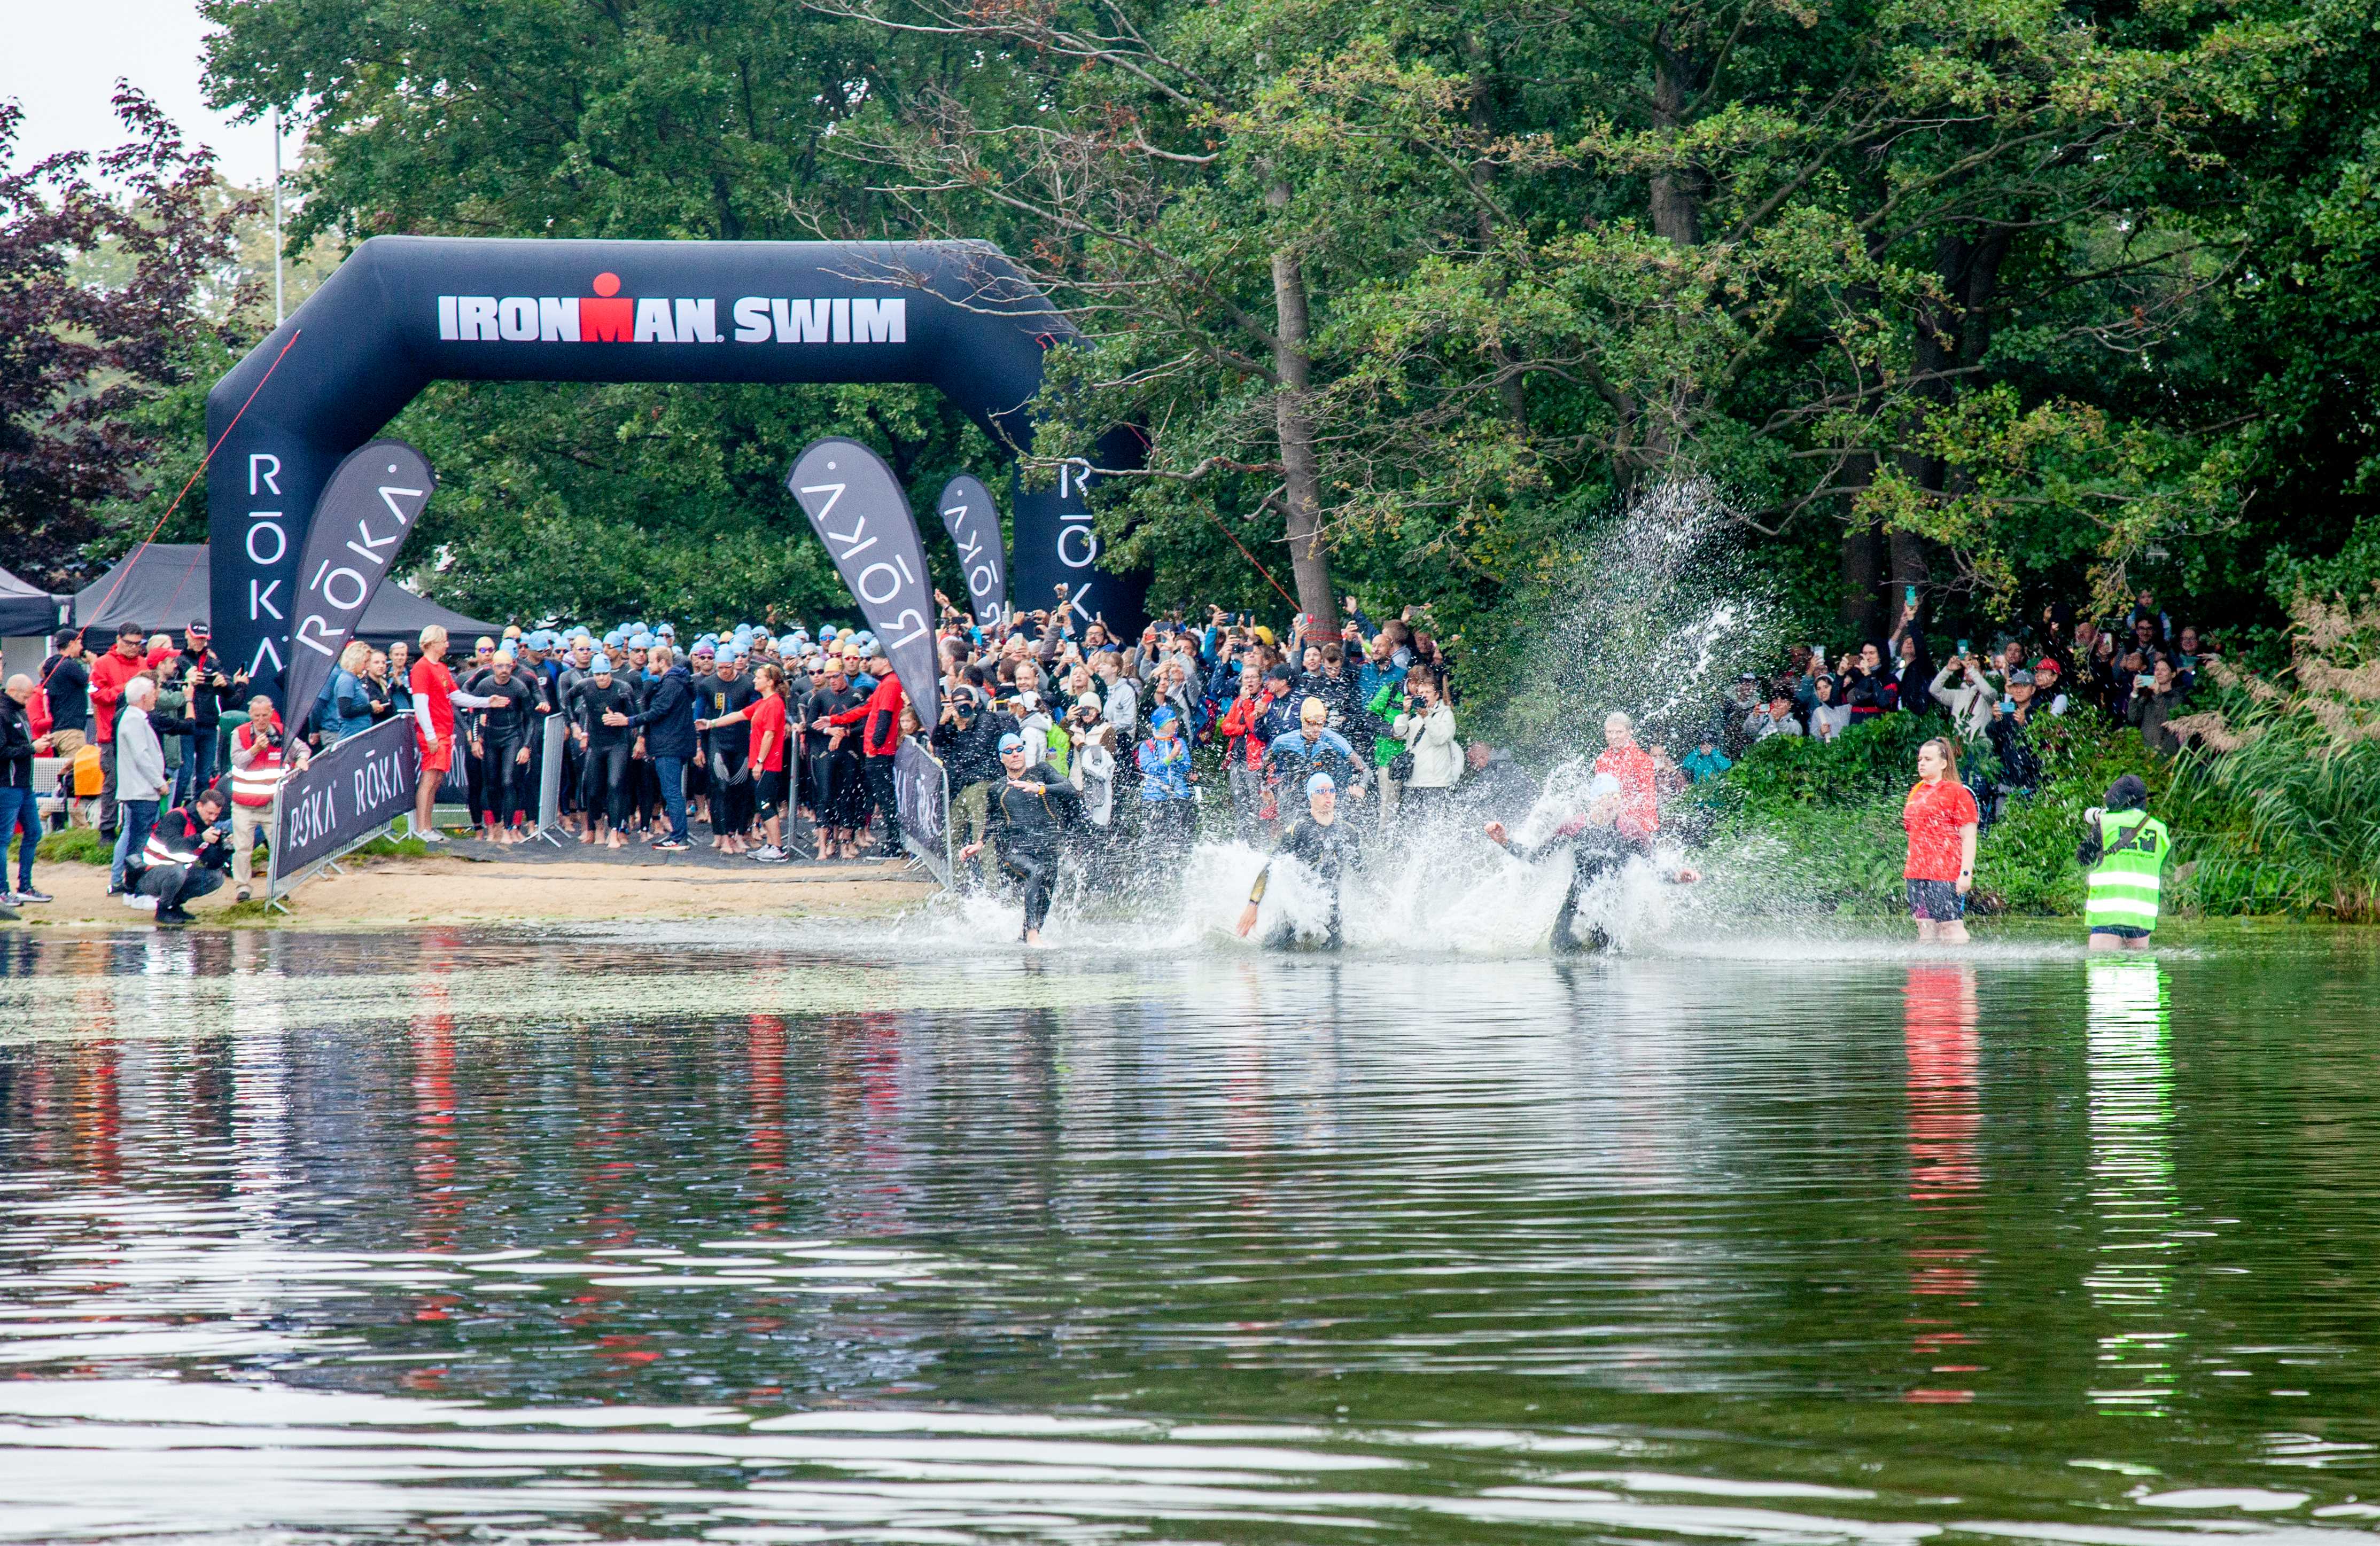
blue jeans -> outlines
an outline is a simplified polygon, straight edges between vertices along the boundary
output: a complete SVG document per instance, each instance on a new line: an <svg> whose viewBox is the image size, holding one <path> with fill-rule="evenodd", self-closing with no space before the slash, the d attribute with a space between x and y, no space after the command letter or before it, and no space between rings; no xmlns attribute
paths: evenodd
<svg viewBox="0 0 2380 1546"><path fill-rule="evenodd" d="M169 797L174 805L185 804L213 779L219 736L219 727L209 726L189 732L184 737L185 753L181 765L176 771Z"/></svg>
<svg viewBox="0 0 2380 1546"><path fill-rule="evenodd" d="M662 756L653 758L660 784L663 810L670 826L669 840L681 843L689 841L685 786L686 758Z"/></svg>
<svg viewBox="0 0 2380 1546"><path fill-rule="evenodd" d="M111 869L111 889L121 890L125 888L128 856L144 851L149 837L154 829L159 813L158 801L153 798L118 802L118 830Z"/></svg>
<svg viewBox="0 0 2380 1546"><path fill-rule="evenodd" d="M5 879L7 851L12 835L19 839L17 891L31 890L34 862L41 833L34 791L30 788L0 787L0 879Z"/></svg>

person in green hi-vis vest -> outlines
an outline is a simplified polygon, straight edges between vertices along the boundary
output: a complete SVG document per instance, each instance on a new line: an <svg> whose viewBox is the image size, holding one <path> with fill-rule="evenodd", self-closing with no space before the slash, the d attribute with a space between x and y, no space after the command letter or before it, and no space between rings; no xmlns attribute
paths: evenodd
<svg viewBox="0 0 2380 1546"><path fill-rule="evenodd" d="M2089 871L2085 915L2091 950L2146 950L2157 921L2161 898L2161 872L2172 846L2166 826L2146 813L2147 790L2141 778L2127 773L2107 790L2106 808L2092 808L2083 813L2090 834L2077 849L2078 861Z"/></svg>

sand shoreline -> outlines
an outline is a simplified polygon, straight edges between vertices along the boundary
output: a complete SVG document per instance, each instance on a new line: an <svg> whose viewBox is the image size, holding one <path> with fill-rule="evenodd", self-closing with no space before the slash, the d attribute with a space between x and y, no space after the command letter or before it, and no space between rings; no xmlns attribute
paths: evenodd
<svg viewBox="0 0 2380 1546"><path fill-rule="evenodd" d="M441 855L350 860L342 874L325 874L305 883L288 900L288 913L235 902L231 885L191 905L198 921L185 928L354 929L463 924L626 923L743 917L885 917L917 905L939 889L931 878L898 861L738 866L660 860L638 864L554 856L526 862ZM18 923L0 923L0 928L157 928L152 918L107 896L104 866L74 863L43 864L36 871L36 886L57 898L54 903L22 905Z"/></svg>

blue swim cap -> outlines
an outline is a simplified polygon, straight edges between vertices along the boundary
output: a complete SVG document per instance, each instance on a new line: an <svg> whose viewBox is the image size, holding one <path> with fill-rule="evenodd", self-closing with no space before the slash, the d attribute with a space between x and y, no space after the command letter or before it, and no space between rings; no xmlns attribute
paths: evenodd
<svg viewBox="0 0 2380 1546"><path fill-rule="evenodd" d="M621 630L613 629L604 634L601 642L606 649L614 649L621 647L625 641L625 635Z"/></svg>
<svg viewBox="0 0 2380 1546"><path fill-rule="evenodd" d="M1328 772L1316 772L1306 780L1305 787L1306 794L1310 797L1319 792L1328 791L1335 792L1335 781Z"/></svg>
<svg viewBox="0 0 2380 1546"><path fill-rule="evenodd" d="M999 753L1003 756L1011 751L1023 750L1025 743L1020 734L1013 732L1002 734L998 744Z"/></svg>
<svg viewBox="0 0 2380 1546"><path fill-rule="evenodd" d="M673 624L666 622L662 622L655 627L653 631L656 636L674 640L676 633Z"/></svg>
<svg viewBox="0 0 2380 1546"><path fill-rule="evenodd" d="M608 654L598 652L592 657L589 667L590 674L609 674L613 669Z"/></svg>
<svg viewBox="0 0 2380 1546"><path fill-rule="evenodd" d="M629 648L650 649L655 642L651 634L644 632L638 632L629 641Z"/></svg>

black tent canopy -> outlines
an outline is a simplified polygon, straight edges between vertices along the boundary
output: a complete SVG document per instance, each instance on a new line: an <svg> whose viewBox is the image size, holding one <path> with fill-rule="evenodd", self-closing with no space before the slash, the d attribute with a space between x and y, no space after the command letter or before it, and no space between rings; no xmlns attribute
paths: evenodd
<svg viewBox="0 0 2380 1546"><path fill-rule="evenodd" d="M152 544L138 550L77 594L72 607L75 626L107 636L128 622L147 632L178 634L191 621L210 621L209 548L204 544ZM393 585L381 587L365 610L357 635L370 640L417 639L423 628L434 622L462 639L501 634L501 626L467 617Z"/></svg>
<svg viewBox="0 0 2380 1546"><path fill-rule="evenodd" d="M41 634L45 635L60 625L62 604L60 598L0 568L0 635L17 636Z"/></svg>

